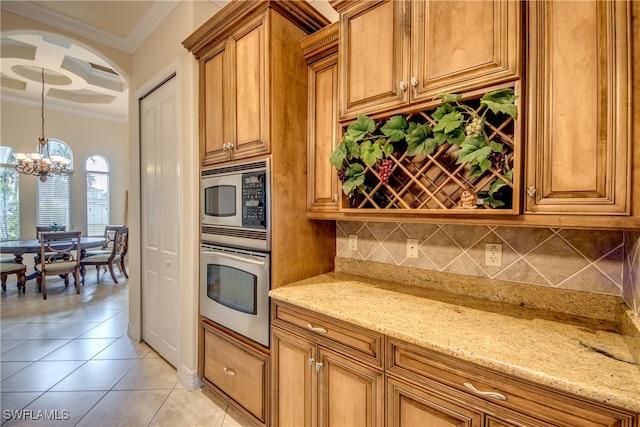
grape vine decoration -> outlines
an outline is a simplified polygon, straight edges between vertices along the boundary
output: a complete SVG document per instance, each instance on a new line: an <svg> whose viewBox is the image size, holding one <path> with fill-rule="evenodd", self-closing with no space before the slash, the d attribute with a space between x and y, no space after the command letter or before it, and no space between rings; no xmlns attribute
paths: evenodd
<svg viewBox="0 0 640 427"><path fill-rule="evenodd" d="M351 199L356 191L364 192L366 166L376 171L381 183L387 186L394 170L392 156L397 149L406 149L407 157L426 156L435 152L438 147L445 143L460 145L457 157L457 164L468 163L468 178L480 177L490 168L494 168L506 179L513 183L513 172L509 166L503 144L489 139L485 128L486 116L489 111L496 115L507 115L515 120L517 116L516 97L512 88L508 88L486 93L480 100L480 108L474 109L457 101L463 97L458 94L439 94L435 99L442 99L443 103L430 115L434 124L409 121L402 115L391 116L378 130L373 119L362 114L345 129L342 140L331 154L330 162L337 169L343 192ZM491 197L507 184L501 179L495 179L491 184L488 193L484 196L485 205L489 207L500 207L503 203Z"/></svg>

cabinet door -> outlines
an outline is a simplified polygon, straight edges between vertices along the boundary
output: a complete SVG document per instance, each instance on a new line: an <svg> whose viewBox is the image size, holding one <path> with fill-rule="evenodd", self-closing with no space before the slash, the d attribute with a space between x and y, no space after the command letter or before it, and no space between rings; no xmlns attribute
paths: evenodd
<svg viewBox="0 0 640 427"><path fill-rule="evenodd" d="M234 114L232 139L233 145L231 156L237 158L249 157L269 151L267 112L268 111L267 72L268 42L268 12L265 12L241 28L230 37L229 42L233 52L230 73L231 110Z"/></svg>
<svg viewBox="0 0 640 427"><path fill-rule="evenodd" d="M329 162L329 158L338 141L337 84L337 54L312 63L308 66L309 82L309 112L308 139L307 210L320 212L337 210L340 191L336 170Z"/></svg>
<svg viewBox="0 0 640 427"><path fill-rule="evenodd" d="M229 53L227 41L222 41L201 58L200 66L200 148L203 165L226 160L227 154L223 147L226 143L230 142L232 137L233 119L227 100L229 96L227 82L229 78Z"/></svg>
<svg viewBox="0 0 640 427"><path fill-rule="evenodd" d="M393 378L387 377L387 394L386 413L388 427L433 426L446 427L444 426L467 427L482 426L483 415L479 412L466 408L459 402L447 399L444 395L433 393L425 389L418 388Z"/></svg>
<svg viewBox="0 0 640 427"><path fill-rule="evenodd" d="M271 344L273 373L272 413L274 426L316 426L315 401L316 380L314 363L316 355L316 345L295 335L290 334L273 327Z"/></svg>
<svg viewBox="0 0 640 427"><path fill-rule="evenodd" d="M316 363L318 375L318 426L380 426L384 426L384 377L382 372L358 363L351 359L320 346Z"/></svg>
<svg viewBox="0 0 640 427"><path fill-rule="evenodd" d="M629 135L629 38L630 6L628 1L536 1L528 3L529 44L528 49L528 128L527 137L526 210L530 212L551 213L627 214L629 210L630 175L629 168L630 146Z"/></svg>
<svg viewBox="0 0 640 427"><path fill-rule="evenodd" d="M369 112L406 104L408 100L408 91L401 89L401 82L407 83L409 56L405 54L408 47L408 23L404 24L406 1L399 1L379 1L363 2L348 9L340 17L339 65L340 69L340 95L341 118L352 117Z"/></svg>
<svg viewBox="0 0 640 427"><path fill-rule="evenodd" d="M441 92L453 93L467 91L520 78L522 33L521 16L521 3L508 0L464 1L416 1L412 3L411 50L411 101L422 100L428 101Z"/></svg>

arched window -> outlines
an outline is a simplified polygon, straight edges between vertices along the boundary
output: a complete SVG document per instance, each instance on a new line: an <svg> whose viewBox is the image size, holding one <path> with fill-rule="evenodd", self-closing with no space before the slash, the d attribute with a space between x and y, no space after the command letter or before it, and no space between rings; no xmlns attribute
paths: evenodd
<svg viewBox="0 0 640 427"><path fill-rule="evenodd" d="M19 174L15 168L16 161L14 148L7 146L0 146L0 240L18 240L20 237L20 222L19 199Z"/></svg>
<svg viewBox="0 0 640 427"><path fill-rule="evenodd" d="M86 164L87 202L87 218L88 236L103 236L105 227L110 223L110 185L109 181L110 175L108 161L102 155L92 155L87 159Z"/></svg>
<svg viewBox="0 0 640 427"><path fill-rule="evenodd" d="M66 226L67 231L72 229L71 220L71 175L54 175L49 177L45 182L38 181L37 209L37 217L36 221L38 226L49 226L54 224L62 226ZM71 149L67 144L59 140L49 138L49 155L63 155L72 162L67 167L73 171L73 158Z"/></svg>

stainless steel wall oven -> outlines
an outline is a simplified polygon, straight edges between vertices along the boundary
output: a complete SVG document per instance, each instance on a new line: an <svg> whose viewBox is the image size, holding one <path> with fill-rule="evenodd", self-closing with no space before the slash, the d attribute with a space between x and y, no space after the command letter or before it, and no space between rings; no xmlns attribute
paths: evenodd
<svg viewBox="0 0 640 427"><path fill-rule="evenodd" d="M229 165L202 170L200 195L201 213L200 280L200 314L205 317L264 346L269 348L269 326L270 254L271 247L270 234L270 178L269 159Z"/></svg>

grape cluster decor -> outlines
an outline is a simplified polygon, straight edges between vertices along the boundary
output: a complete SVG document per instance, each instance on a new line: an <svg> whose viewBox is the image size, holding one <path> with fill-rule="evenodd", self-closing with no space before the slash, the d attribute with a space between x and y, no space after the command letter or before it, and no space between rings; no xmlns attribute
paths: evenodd
<svg viewBox="0 0 640 427"><path fill-rule="evenodd" d="M337 169L344 194L351 199L358 193L372 192L372 185L376 188L385 187L398 198L389 180L404 169L398 158L407 158L418 164L441 148L454 147L446 153L454 153L455 165L464 165L465 187L469 188L474 179L483 176L488 170L498 176L486 187L487 191L477 192L483 207L500 208L505 203L492 197L505 186L513 182L512 158L513 147L505 145L500 138L500 132L489 126L499 115L515 120L517 116L516 96L512 88L505 88L483 94L480 100L460 102L463 95L442 93L435 98L443 100L441 104L428 113L411 114L406 116L396 115L378 123L366 115L361 115L345 128L342 139L330 156L330 162ZM371 177L377 178L378 183L371 183Z"/></svg>

